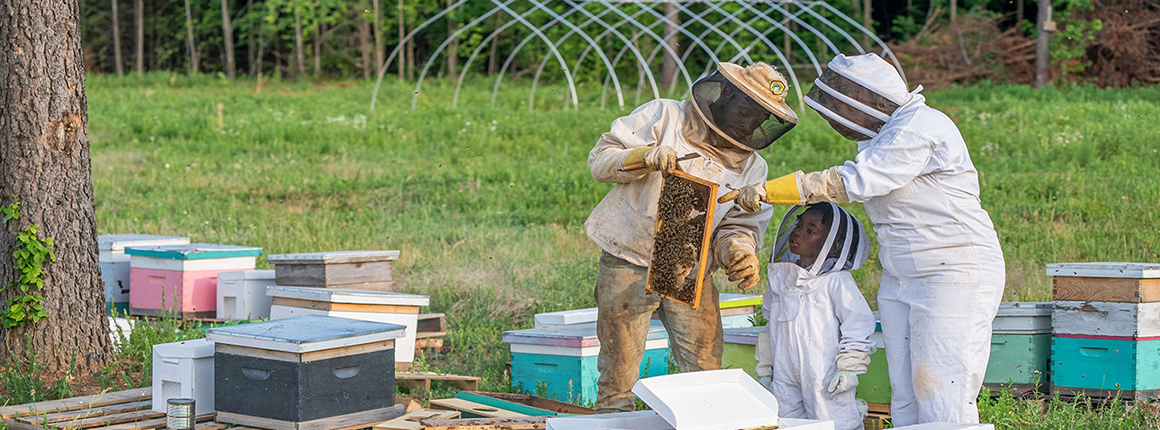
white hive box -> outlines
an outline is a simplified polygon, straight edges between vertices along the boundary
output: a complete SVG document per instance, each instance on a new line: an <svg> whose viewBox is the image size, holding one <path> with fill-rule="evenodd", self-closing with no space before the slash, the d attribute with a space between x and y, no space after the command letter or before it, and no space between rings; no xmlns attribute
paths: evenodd
<svg viewBox="0 0 1160 430"><path fill-rule="evenodd" d="M274 285L275 270L248 270L240 271L222 272L218 274L217 287L217 319L224 320L244 321L254 319L269 319L272 300L266 293L266 288Z"/></svg>
<svg viewBox="0 0 1160 430"><path fill-rule="evenodd" d="M639 411L607 414L549 418L546 423L546 429L551 430L674 430L676 429L654 411ZM778 429L809 430L834 430L834 425L832 421L802 419L780 418Z"/></svg>
<svg viewBox="0 0 1160 430"><path fill-rule="evenodd" d="M190 243L190 239L186 237L165 236L138 234L114 234L98 236L99 263L105 291L105 301L110 314L114 310L120 315L127 315L130 289L130 256L124 253L125 248L131 246L177 245Z"/></svg>
<svg viewBox="0 0 1160 430"><path fill-rule="evenodd" d="M307 315L320 315L376 322L398 324L406 326L405 336L397 338L395 356L397 364L408 365L414 361L415 345L418 321L419 308L429 304L429 296L375 291L283 286L278 285L267 287L267 294L272 297L270 316L271 320L281 319Z"/></svg>
<svg viewBox="0 0 1160 430"><path fill-rule="evenodd" d="M1054 277L1079 277L1102 278L1120 278L1145 279L1160 278L1160 263L1103 262L1092 262L1088 263L1057 263L1047 264L1046 275Z"/></svg>
<svg viewBox="0 0 1160 430"><path fill-rule="evenodd" d="M210 414L214 412L214 343L203 339L153 345L153 360L152 411L164 413L167 411L167 401L172 398L191 398L196 400L196 415Z"/></svg>
<svg viewBox="0 0 1160 430"><path fill-rule="evenodd" d="M598 308L585 308L583 309L578 309L536 314L534 317L534 328L542 328L596 322L598 315Z"/></svg>
<svg viewBox="0 0 1160 430"><path fill-rule="evenodd" d="M132 331L135 325L135 321L126 318L114 317L108 317L110 329L110 334L114 348L118 349L120 348L122 336L127 342L131 337Z"/></svg>
<svg viewBox="0 0 1160 430"><path fill-rule="evenodd" d="M674 428L685 430L731 430L774 426L779 424L778 415L778 402L771 393L739 368L721 370L694 372L648 378L638 381L632 391Z"/></svg>

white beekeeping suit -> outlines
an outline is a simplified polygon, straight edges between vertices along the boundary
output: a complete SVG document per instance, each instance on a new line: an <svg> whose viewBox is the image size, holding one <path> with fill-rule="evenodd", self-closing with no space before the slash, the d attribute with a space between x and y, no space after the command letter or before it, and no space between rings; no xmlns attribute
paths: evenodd
<svg viewBox="0 0 1160 430"><path fill-rule="evenodd" d="M836 430L862 429L863 423L855 398L856 375L864 373L876 348L869 336L876 330L874 316L849 271L860 267L869 254L869 242L859 221L833 203L823 203L832 220L826 241L816 261L807 268L799 267L798 256L789 251L789 235L798 225L794 217L805 208L795 207L789 211L778 230L778 238L768 271L769 285L764 298L763 313L768 320L768 337L760 336L757 352L759 378L770 377L768 388L777 397L780 417L834 420Z"/></svg>
<svg viewBox="0 0 1160 430"><path fill-rule="evenodd" d="M1005 282L1005 265L998 238L988 213L981 208L978 175L959 130L946 115L925 105L925 97L909 91L893 66L873 54L851 57L837 55L806 98L806 103L820 113L842 135L858 142L858 156L842 165L807 174L800 171L768 182L744 187L733 196L741 207L751 210L763 202L776 204L828 201L863 201L876 230L883 270L878 300L892 389L891 416L896 426L930 422L978 423L977 399L989 358L992 321L997 313Z"/></svg>

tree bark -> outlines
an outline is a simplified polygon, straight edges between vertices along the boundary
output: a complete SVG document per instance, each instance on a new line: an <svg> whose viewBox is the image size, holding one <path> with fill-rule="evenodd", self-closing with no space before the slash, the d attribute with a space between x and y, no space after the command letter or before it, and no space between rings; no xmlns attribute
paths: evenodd
<svg viewBox="0 0 1160 430"><path fill-rule="evenodd" d="M1049 48L1050 33L1046 27L1051 19L1052 4L1050 0L1038 0L1037 32L1036 49L1036 60L1035 87L1040 88L1046 86L1048 80Z"/></svg>
<svg viewBox="0 0 1160 430"><path fill-rule="evenodd" d="M871 0L863 0L862 15L863 13L863 25L869 33L874 31L872 21L872 4ZM863 35L863 46L868 49L870 46L870 38L869 34L865 33Z"/></svg>
<svg viewBox="0 0 1160 430"><path fill-rule="evenodd" d="M295 40L296 50L297 72L299 76L305 75L305 66L304 45L302 32L301 17L300 13L296 8L295 13Z"/></svg>
<svg viewBox="0 0 1160 430"><path fill-rule="evenodd" d="M314 29L313 52L314 67L313 74L317 77L320 73L320 56L321 46L322 28L317 22Z"/></svg>
<svg viewBox="0 0 1160 430"><path fill-rule="evenodd" d="M497 72L497 51L501 36L497 34L492 40L488 60L488 76L494 76ZM503 20L502 18L503 12L501 11L496 13L496 32L503 24Z"/></svg>
<svg viewBox="0 0 1160 430"><path fill-rule="evenodd" d="M957 21L957 0L950 0L949 8L950 10L950 19L952 23Z"/></svg>
<svg viewBox="0 0 1160 430"><path fill-rule="evenodd" d="M233 30L230 21L230 16L228 4L228 0L221 0L223 34L226 58L226 72L227 78L231 81L235 80L236 67L234 55L233 40Z"/></svg>
<svg viewBox="0 0 1160 430"><path fill-rule="evenodd" d="M187 26L188 48L191 58L191 73L197 73L199 69L199 61L196 48L196 44L194 39L193 22L190 0L185 0L185 9Z"/></svg>
<svg viewBox="0 0 1160 430"><path fill-rule="evenodd" d="M384 49L382 37L381 8L380 6L381 0L373 0L373 18L374 56L374 69L376 74L382 68L384 60L383 55L384 55L383 51Z"/></svg>
<svg viewBox="0 0 1160 430"><path fill-rule="evenodd" d="M123 76L123 64L120 39L119 26L119 19L118 0L112 0L111 3L112 31L113 35L114 55L115 69L116 75L119 77Z"/></svg>
<svg viewBox="0 0 1160 430"><path fill-rule="evenodd" d="M404 78L405 70L405 62L404 58L406 53L402 43L405 36L405 20L403 7L404 5L403 0L399 0L397 9L399 33L399 42L397 59L398 73L398 77L401 82ZM378 45L376 48L378 52L383 52L383 47ZM377 67L382 68L381 63Z"/></svg>
<svg viewBox="0 0 1160 430"><path fill-rule="evenodd" d="M143 0L135 0L135 17L136 29L135 50L136 72L139 75L144 73L144 47Z"/></svg>
<svg viewBox="0 0 1160 430"><path fill-rule="evenodd" d="M414 79L415 65L415 55L414 51L415 45L415 40L411 40L407 42L407 80Z"/></svg>
<svg viewBox="0 0 1160 430"><path fill-rule="evenodd" d="M113 359L97 255L93 189L87 123L83 57L79 10L76 1L8 0L0 2L0 197L0 204L10 204L14 196L20 203L20 217L0 227L0 286L16 281L20 272L12 256L18 231L37 223L39 238L53 237L57 261L43 264L44 289L28 292L44 296L41 303L49 316L33 324L20 328L0 329L2 356L23 356L31 349L46 368L45 378L57 377L67 370L74 354L78 372L95 373ZM0 293L0 304L13 295L11 290Z"/></svg>
<svg viewBox="0 0 1160 430"><path fill-rule="evenodd" d="M1016 26L1020 26L1024 18L1024 0L1016 0Z"/></svg>
<svg viewBox="0 0 1160 430"><path fill-rule="evenodd" d="M370 24L365 18L359 19L358 33L360 44L360 49L362 56L362 64L364 80L370 81L373 66L371 49L373 49L371 45ZM378 73L376 68L375 73Z"/></svg>
<svg viewBox="0 0 1160 430"><path fill-rule="evenodd" d="M679 35L676 24L680 24L680 19L679 10L673 2L665 2L665 9L666 18L675 24L664 23L664 41L673 52L679 52ZM662 87L663 91L668 91L674 83L677 76L679 58L676 58L666 50L663 58L662 67Z"/></svg>
<svg viewBox="0 0 1160 430"><path fill-rule="evenodd" d="M448 76L457 76L458 51L459 41L458 37L456 37L451 39L450 43L448 46L447 56ZM458 28L458 23L451 17L455 13L448 13L448 36L452 35ZM447 4L449 8L453 2L448 0Z"/></svg>

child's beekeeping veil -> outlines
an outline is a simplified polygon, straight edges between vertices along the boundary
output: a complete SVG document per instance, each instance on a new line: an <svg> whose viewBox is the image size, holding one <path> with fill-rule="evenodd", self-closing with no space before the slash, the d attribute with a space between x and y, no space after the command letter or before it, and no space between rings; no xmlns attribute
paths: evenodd
<svg viewBox="0 0 1160 430"><path fill-rule="evenodd" d="M798 218L812 206L820 207L823 212L829 214L822 216L831 220L828 236L815 262L806 269L810 277L814 277L836 271L847 271L859 268L867 259L870 249L870 243L862 225L855 217L834 203L824 202L809 206L794 206L789 210L778 228L774 250L770 262L785 262L797 264L800 257L789 250L789 235L799 224Z"/></svg>

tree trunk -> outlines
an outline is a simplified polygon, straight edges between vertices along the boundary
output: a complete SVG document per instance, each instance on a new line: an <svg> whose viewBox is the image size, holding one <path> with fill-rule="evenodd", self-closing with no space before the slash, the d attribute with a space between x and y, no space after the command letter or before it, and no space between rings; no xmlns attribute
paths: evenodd
<svg viewBox="0 0 1160 430"><path fill-rule="evenodd" d="M118 0L112 0L112 6L111 10L114 53L115 71L117 76L119 77L123 76L123 66L119 28L119 19Z"/></svg>
<svg viewBox="0 0 1160 430"><path fill-rule="evenodd" d="M398 13L399 41L397 60L398 72L399 81L404 79L405 70L404 57L406 56L405 49L403 49L403 40L405 36L405 19L403 7L404 5L403 0L399 0L397 9ZM382 53L383 47L377 45L377 50ZM381 63L378 67L382 67Z"/></svg>
<svg viewBox="0 0 1160 430"><path fill-rule="evenodd" d="M197 73L199 69L199 61L194 38L192 13L191 11L190 0L185 0L185 8L187 27L188 48L191 58L191 73Z"/></svg>
<svg viewBox="0 0 1160 430"><path fill-rule="evenodd" d="M226 58L226 72L227 78L232 82L235 78L236 68L233 45L233 30L230 21L230 17L228 4L228 0L221 0L223 34Z"/></svg>
<svg viewBox="0 0 1160 430"><path fill-rule="evenodd" d="M87 119L79 9L75 1L7 0L0 3L0 189L0 204L12 203L13 195L20 203L19 218L0 226L0 286L17 281L20 272L12 256L19 230L37 224L39 238L53 238L56 260L43 263L44 289L28 293L44 296L41 303L48 317L22 328L1 329L3 357L34 351L40 363L46 366L45 378L57 377L68 370L70 359L75 356L78 373L95 373L113 359L97 255L93 185L86 127ZM11 290L2 293L3 299L12 297Z"/></svg>
<svg viewBox="0 0 1160 430"><path fill-rule="evenodd" d="M957 18L957 0L950 0L950 6L949 4L950 14L950 19L952 23L956 22Z"/></svg>
<svg viewBox="0 0 1160 430"><path fill-rule="evenodd" d="M135 0L135 17L136 29L135 50L136 72L139 75L144 73L144 47L143 0Z"/></svg>
<svg viewBox="0 0 1160 430"><path fill-rule="evenodd" d="M496 75L497 71L497 51L501 36L497 35L492 40L489 54L488 65L488 76ZM501 11L496 13L496 27L497 31L503 24L503 20L502 18L503 12Z"/></svg>
<svg viewBox="0 0 1160 430"><path fill-rule="evenodd" d="M863 16L863 25L867 30L869 32L874 32L872 20L872 4L871 0L863 0L862 12ZM862 43L865 48L869 49L871 40L869 34L864 33Z"/></svg>
<svg viewBox="0 0 1160 430"><path fill-rule="evenodd" d="M373 20L374 52L374 69L376 74L382 68L384 60L383 56L384 54L384 49L382 37L381 9L380 6L381 0L373 0Z"/></svg>
<svg viewBox="0 0 1160 430"><path fill-rule="evenodd" d="M676 24L680 24L680 19L679 10L674 3L666 2L665 7L666 18L675 24L664 23L664 41L673 52L679 52L679 35ZM662 67L662 91L668 91L675 82L677 77L678 63L680 59L675 57L666 50L663 58Z"/></svg>
<svg viewBox="0 0 1160 430"><path fill-rule="evenodd" d="M1048 79L1049 49L1050 32L1047 26L1051 19L1052 4L1050 0L1038 0L1038 4L1036 52L1036 60L1035 87L1040 88L1046 86Z"/></svg>
<svg viewBox="0 0 1160 430"><path fill-rule="evenodd" d="M313 74L317 77L320 73L320 57L322 32L323 28L318 24L316 24L314 30L313 51L314 67Z"/></svg>
<svg viewBox="0 0 1160 430"><path fill-rule="evenodd" d="M369 81L371 76L373 64L372 63L370 24L365 18L359 20L358 33L360 44L360 49L362 56L362 64L364 79ZM376 68L375 73L378 73Z"/></svg>
<svg viewBox="0 0 1160 430"><path fill-rule="evenodd" d="M302 33L301 19L301 15L299 11L295 9L295 37L297 69L298 76L305 75L305 62L304 45Z"/></svg>
<svg viewBox="0 0 1160 430"><path fill-rule="evenodd" d="M415 45L415 40L410 40L407 44L407 80L414 79L415 65L415 55L414 51Z"/></svg>
<svg viewBox="0 0 1160 430"><path fill-rule="evenodd" d="M458 37L456 37L451 39L449 46L448 44L447 58L448 76L457 76L458 49L459 41ZM454 19L450 18L453 14L448 14L448 34L449 36L455 32L458 28L458 24ZM452 0L448 0L447 4L449 8L453 2Z"/></svg>
<svg viewBox="0 0 1160 430"><path fill-rule="evenodd" d="M1016 0L1016 21L1015 21L1017 28L1021 25L1024 18L1024 0Z"/></svg>

